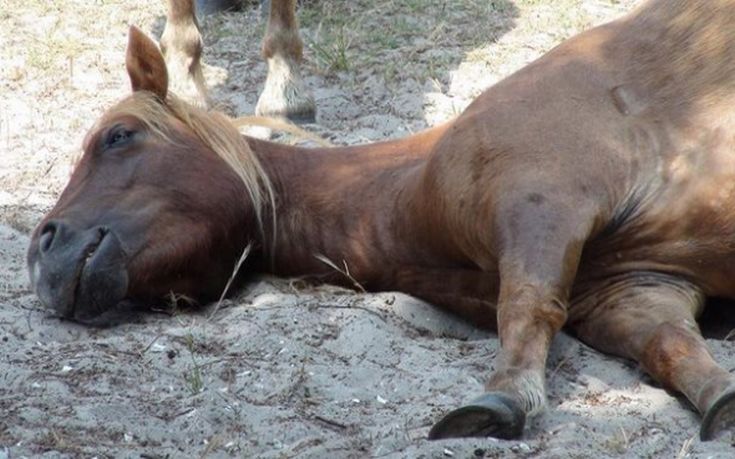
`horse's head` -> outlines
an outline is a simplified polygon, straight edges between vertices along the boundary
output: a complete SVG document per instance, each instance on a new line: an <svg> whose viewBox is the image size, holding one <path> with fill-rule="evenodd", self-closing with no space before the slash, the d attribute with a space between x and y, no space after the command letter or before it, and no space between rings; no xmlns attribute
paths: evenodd
<svg viewBox="0 0 735 459"><path fill-rule="evenodd" d="M58 202L34 231L28 253L28 263L32 286L42 302L62 316L89 322L127 299L149 301L162 298L174 292L203 301L218 296L232 273L236 260L250 239L259 236L260 209L271 202L268 181L247 143L223 115L207 113L186 104L167 94L167 73L163 59L155 43L135 28L131 28L126 62L134 93L103 115L85 138L83 154Z"/></svg>

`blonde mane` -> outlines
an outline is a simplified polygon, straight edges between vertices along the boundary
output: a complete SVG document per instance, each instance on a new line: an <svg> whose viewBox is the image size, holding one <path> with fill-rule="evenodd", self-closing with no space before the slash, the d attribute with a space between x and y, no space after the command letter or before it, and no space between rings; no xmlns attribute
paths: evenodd
<svg viewBox="0 0 735 459"><path fill-rule="evenodd" d="M247 194L253 204L260 231L263 236L263 215L269 210L272 217L273 232L275 232L275 195L271 181L247 142L237 129L230 118L220 112L204 110L187 103L172 94L168 95L164 103L153 94L147 91L138 91L121 101L103 116L100 123L120 115L130 115L141 121L151 133L168 141L174 142L171 129L172 119L178 120L186 125L236 173L246 188Z"/></svg>

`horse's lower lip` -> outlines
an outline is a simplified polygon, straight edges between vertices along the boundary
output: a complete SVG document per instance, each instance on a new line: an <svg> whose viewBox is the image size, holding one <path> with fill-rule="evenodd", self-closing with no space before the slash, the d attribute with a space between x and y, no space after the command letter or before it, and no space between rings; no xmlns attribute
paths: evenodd
<svg viewBox="0 0 735 459"><path fill-rule="evenodd" d="M74 320L85 322L93 319L116 305L126 295L128 278L125 265L126 255L122 249L120 241L114 233L106 230L100 230L100 237L94 244L90 244L85 250L78 271L75 288L74 303L71 314Z"/></svg>
<svg viewBox="0 0 735 459"><path fill-rule="evenodd" d="M89 264L91 259L93 258L107 233L106 231L101 231L99 239L96 241L87 245L83 251L84 255L81 257L77 267L74 279L74 295L73 300L69 309L64 315L67 318L72 318L77 319L77 312L78 300L80 297L80 288L82 284L83 275Z"/></svg>

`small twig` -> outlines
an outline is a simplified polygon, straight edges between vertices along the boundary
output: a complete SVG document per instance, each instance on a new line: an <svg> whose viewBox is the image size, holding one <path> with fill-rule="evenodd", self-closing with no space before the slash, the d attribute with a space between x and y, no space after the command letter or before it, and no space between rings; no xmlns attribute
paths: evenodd
<svg viewBox="0 0 735 459"><path fill-rule="evenodd" d="M344 424L334 420L318 415L314 414L313 417L316 420L337 428L343 429L347 429L349 427L348 426Z"/></svg>
<svg viewBox="0 0 735 459"><path fill-rule="evenodd" d="M69 82L70 86L73 85L74 75L74 57L69 55L68 62L69 78Z"/></svg>
<svg viewBox="0 0 735 459"><path fill-rule="evenodd" d="M162 333L159 333L146 347L143 351L139 353L139 356L142 357L156 342L162 335Z"/></svg>
<svg viewBox="0 0 735 459"><path fill-rule="evenodd" d="M348 266L345 260L342 261L345 268L340 268L323 254L315 254L314 257L320 261L324 263L343 275L352 282L353 286L358 290L363 293L367 292L365 288L354 278L350 274Z"/></svg>
<svg viewBox="0 0 735 459"><path fill-rule="evenodd" d="M244 249L240 257L233 270L233 271L224 288L219 299L210 315L209 314L208 320L211 320L218 311L230 287L243 263L248 256L250 252L252 247L252 243L249 243Z"/></svg>

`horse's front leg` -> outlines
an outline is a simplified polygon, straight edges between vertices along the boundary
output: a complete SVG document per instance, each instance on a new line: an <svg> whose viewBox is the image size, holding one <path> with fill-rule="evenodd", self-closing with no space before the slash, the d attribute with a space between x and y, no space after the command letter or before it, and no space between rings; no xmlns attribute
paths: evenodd
<svg viewBox="0 0 735 459"><path fill-rule="evenodd" d="M266 116L283 116L295 121L314 122L316 112L314 100L311 94L304 86L301 75L300 68L302 58L303 44L299 34L298 24L295 11L296 7L296 0L271 0L267 28L262 47L262 53L268 64L268 72L266 82L256 107L256 114Z"/></svg>
<svg viewBox="0 0 735 459"><path fill-rule="evenodd" d="M571 286L575 276L583 245L591 230L596 209L562 197L550 198L534 192L520 199L513 199L496 207L494 236L489 246L497 247L500 284L497 309L497 321L501 350L483 396L463 407L451 412L433 426L429 434L429 439L475 436L489 436L501 438L516 438L521 436L527 416L539 412L546 404L545 381L545 367L550 344L554 336L564 326L567 316L567 302Z"/></svg>
<svg viewBox="0 0 735 459"><path fill-rule="evenodd" d="M171 91L189 102L204 108L208 106L209 100L201 65L201 56L203 48L203 43L198 23L196 17L195 0L168 0L168 10L165 28L160 41L161 49L164 55L169 77L169 87Z"/></svg>

